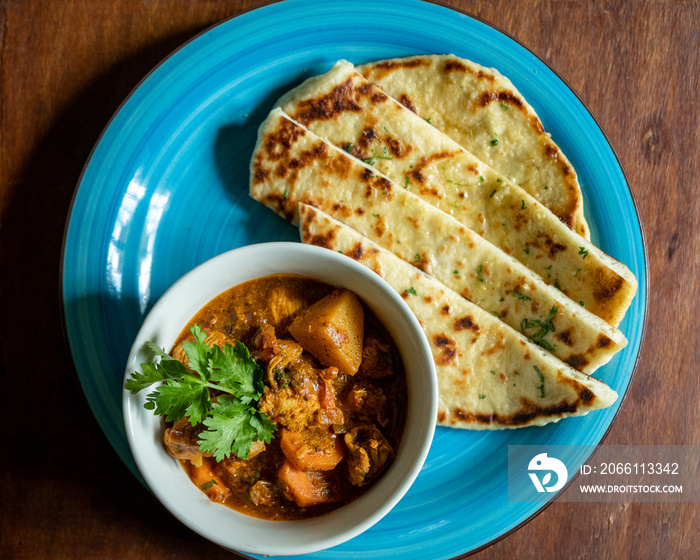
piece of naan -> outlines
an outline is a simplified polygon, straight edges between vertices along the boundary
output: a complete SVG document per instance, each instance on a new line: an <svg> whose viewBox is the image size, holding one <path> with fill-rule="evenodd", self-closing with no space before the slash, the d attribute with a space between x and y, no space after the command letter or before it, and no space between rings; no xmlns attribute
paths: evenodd
<svg viewBox="0 0 700 560"><path fill-rule="evenodd" d="M310 78L278 100L278 106L295 120L322 138L370 164L390 179L451 216L517 260L591 312L615 326L620 323L637 290L637 281L628 268L567 227L543 205L521 188L465 150L452 140L357 73L351 63L341 60L327 73Z"/></svg>
<svg viewBox="0 0 700 560"><path fill-rule="evenodd" d="M295 225L298 220L298 203L304 203L316 207L345 223L404 260L427 273L530 338L576 369L589 373L605 363L628 342L622 333L544 281L521 263L494 246L449 215L381 175L377 170L318 137L277 108L272 111L261 127L251 163L250 195Z"/></svg>
<svg viewBox="0 0 700 560"><path fill-rule="evenodd" d="M358 71L404 105L431 123L477 157L520 186L545 205L565 223L584 237L589 238L589 229L584 216L582 195L576 172L570 162L545 130L537 114L509 80L497 71L453 55L421 55L412 57L378 61L358 67Z"/></svg>
<svg viewBox="0 0 700 560"><path fill-rule="evenodd" d="M300 233L303 242L342 252L376 272L402 296L419 321L428 339L436 365L439 391L438 424L450 427L473 429L496 429L543 425L568 416L578 416L613 405L617 398L617 393L600 381L576 371L524 337L492 315L466 300L431 277L390 253L349 227L311 206L302 205L300 212Z"/></svg>

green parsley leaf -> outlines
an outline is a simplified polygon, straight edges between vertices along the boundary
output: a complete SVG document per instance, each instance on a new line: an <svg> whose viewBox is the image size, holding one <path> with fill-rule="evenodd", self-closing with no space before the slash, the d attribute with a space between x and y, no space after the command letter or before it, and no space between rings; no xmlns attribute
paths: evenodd
<svg viewBox="0 0 700 560"><path fill-rule="evenodd" d="M232 454L242 458L247 458L252 442L262 440L269 443L276 426L265 414L257 410L257 403L264 391L263 370L251 357L245 345L238 340L234 345L226 344L223 348L215 345L210 347L205 341L206 332L195 324L190 330L194 340L183 343L191 372L184 365L167 354L150 341L145 345L161 360L154 362L141 364L142 372L133 372L125 385L126 389L136 393L156 383L161 384L148 395L144 406L170 423L186 417L193 426L201 423L208 428L200 434L200 451L214 455L217 462ZM213 401L210 390L215 390L217 397Z"/></svg>
<svg viewBox="0 0 700 560"><path fill-rule="evenodd" d="M247 457L249 453L252 442L262 439L267 443L271 440L275 425L266 415L236 399L226 396L221 396L213 406L212 414L202 422L208 429L200 434L200 448L203 452L212 454L217 462L221 461L232 453L239 457Z"/></svg>
<svg viewBox="0 0 700 560"><path fill-rule="evenodd" d="M414 287L412 286L406 290L405 289L406 293L416 296L417 294L417 293Z"/></svg>
<svg viewBox="0 0 700 560"><path fill-rule="evenodd" d="M583 256L583 260L584 259L588 256L589 252L586 248L582 246L579 248L579 252L578 254Z"/></svg>
<svg viewBox="0 0 700 560"><path fill-rule="evenodd" d="M542 373L536 365L532 365L535 370L537 374L541 384L537 387L540 391L540 396L541 398L545 398L545 396L544 377Z"/></svg>
<svg viewBox="0 0 700 560"><path fill-rule="evenodd" d="M531 301L532 298L526 295L520 293L516 291L511 290L510 292L509 290L509 294L519 299L526 301Z"/></svg>

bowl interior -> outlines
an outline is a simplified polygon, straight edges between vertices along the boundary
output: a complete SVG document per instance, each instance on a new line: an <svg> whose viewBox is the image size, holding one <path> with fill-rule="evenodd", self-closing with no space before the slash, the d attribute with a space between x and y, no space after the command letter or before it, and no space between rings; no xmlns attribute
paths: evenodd
<svg viewBox="0 0 700 560"><path fill-rule="evenodd" d="M159 299L147 316L136 338L127 362L126 375L140 369L140 364L151 358L144 350L144 343L149 340L166 350L170 349L182 329L198 311L214 297L225 290L248 280L278 273L294 273L314 277L336 286L351 289L368 305L387 329L397 345L406 371L409 407L403 437L394 462L377 483L360 498L326 515L306 520L283 522L267 521L247 516L212 502L190 482L180 465L165 452L162 443L162 420L143 408L148 391L134 395L124 389L123 402L126 432L135 461L148 485L162 503L179 519L201 535L229 549L264 555L288 555L309 553L340 544L367 529L388 513L408 489L423 465L434 433L437 408L437 385L435 369L428 343L416 319L406 304L378 275L347 257L327 249L296 243L265 243L235 249L209 260L181 278Z"/></svg>

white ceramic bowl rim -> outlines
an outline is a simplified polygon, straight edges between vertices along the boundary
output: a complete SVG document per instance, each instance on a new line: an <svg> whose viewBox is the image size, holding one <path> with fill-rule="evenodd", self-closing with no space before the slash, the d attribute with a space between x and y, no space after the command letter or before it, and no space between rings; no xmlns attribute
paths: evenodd
<svg viewBox="0 0 700 560"><path fill-rule="evenodd" d="M274 242L246 246L223 253L201 264L174 283L155 304L145 319L129 355L125 376L140 369L140 364L152 358L145 351L144 342L149 340L166 349L170 349L181 330L202 307L214 297L229 288L251 279L278 273L302 274L353 290L372 310L383 323L396 343L404 361L408 385L409 410L403 437L394 462L372 489L356 500L326 515L305 520L284 522L267 521L244 515L212 502L190 482L178 462L173 460L162 447L162 420L143 408L148 389L135 395L123 390L123 407L126 433L136 463L146 483L170 512L200 535L228 549L260 555L294 555L310 553L337 545L365 531L388 513L408 490L423 466L434 434L437 411L437 384L435 368L428 342L417 320L399 294L374 272L346 256L324 248L292 242Z"/></svg>

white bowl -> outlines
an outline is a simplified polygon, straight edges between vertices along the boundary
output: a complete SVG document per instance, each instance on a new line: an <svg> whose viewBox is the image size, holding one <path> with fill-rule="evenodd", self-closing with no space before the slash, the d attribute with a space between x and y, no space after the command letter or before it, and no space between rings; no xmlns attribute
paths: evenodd
<svg viewBox="0 0 700 560"><path fill-rule="evenodd" d="M411 486L423 465L433 437L437 412L437 384L435 368L428 342L417 320L401 297L375 273L351 259L328 249L297 243L265 243L239 248L217 256L195 268L170 287L149 312L135 340L128 359L125 378L151 357L145 350L144 343L149 340L169 351L182 329L201 308L221 292L248 280L278 273L296 273L319 279L335 286L351 289L368 305L389 331L402 357L407 378L408 408L404 432L394 461L376 484L358 499L332 512L315 518L291 521L269 521L247 516L211 501L191 483L178 461L167 454L162 443L162 419L143 407L148 390L135 394L124 389L123 404L126 432L135 461L148 486L169 511L195 532L227 549L261 555L294 555L310 553L337 545L356 536L376 523L391 510Z"/></svg>

